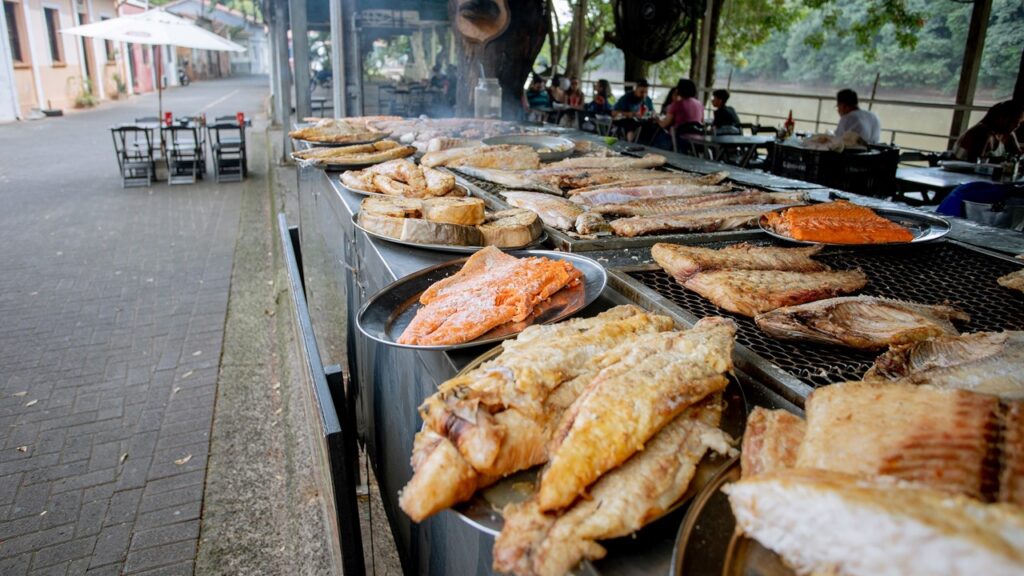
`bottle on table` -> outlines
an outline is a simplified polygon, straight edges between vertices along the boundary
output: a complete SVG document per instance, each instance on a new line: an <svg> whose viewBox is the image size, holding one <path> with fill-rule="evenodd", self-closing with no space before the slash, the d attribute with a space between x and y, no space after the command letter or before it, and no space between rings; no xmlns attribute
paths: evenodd
<svg viewBox="0 0 1024 576"><path fill-rule="evenodd" d="M793 118L793 113L791 109L790 110L786 121L784 124L784 129L786 138L793 136L795 129L795 122Z"/></svg>

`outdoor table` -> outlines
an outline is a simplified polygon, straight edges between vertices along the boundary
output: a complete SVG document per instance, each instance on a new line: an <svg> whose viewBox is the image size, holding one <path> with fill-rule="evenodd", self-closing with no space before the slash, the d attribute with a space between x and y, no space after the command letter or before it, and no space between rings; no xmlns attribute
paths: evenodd
<svg viewBox="0 0 1024 576"><path fill-rule="evenodd" d="M998 182L990 176L973 173L954 172L945 170L940 167L899 167L896 173L896 177L898 188L898 196L902 199L906 192L921 192L923 197L922 203L927 204L939 203L951 192L960 185L972 182L985 182L994 183ZM934 197L928 198L929 192L934 193Z"/></svg>
<svg viewBox="0 0 1024 576"><path fill-rule="evenodd" d="M697 147L701 147L707 152L711 160L727 162L731 152L738 152L740 159L737 165L745 168L753 158L756 151L759 147L764 147L776 139L769 136L719 135L681 134L677 137L689 142L692 152L697 155Z"/></svg>

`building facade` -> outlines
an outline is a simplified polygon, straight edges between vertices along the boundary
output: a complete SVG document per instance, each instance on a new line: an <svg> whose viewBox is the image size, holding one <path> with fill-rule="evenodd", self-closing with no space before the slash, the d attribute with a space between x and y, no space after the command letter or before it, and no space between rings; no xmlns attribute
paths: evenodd
<svg viewBox="0 0 1024 576"><path fill-rule="evenodd" d="M256 22L254 14L246 14L209 1L193 0L177 0L162 6L169 12L189 20L246 48L245 52L218 52L184 49L177 49L177 61L192 79L212 78L230 75L270 74L268 30L264 24Z"/></svg>
<svg viewBox="0 0 1024 576"><path fill-rule="evenodd" d="M128 71L124 66L123 48L112 42L61 34L59 30L118 16L114 0L2 0L4 12L0 30L0 121L29 117L35 109L72 109L83 92L90 92L96 100L117 98Z"/></svg>

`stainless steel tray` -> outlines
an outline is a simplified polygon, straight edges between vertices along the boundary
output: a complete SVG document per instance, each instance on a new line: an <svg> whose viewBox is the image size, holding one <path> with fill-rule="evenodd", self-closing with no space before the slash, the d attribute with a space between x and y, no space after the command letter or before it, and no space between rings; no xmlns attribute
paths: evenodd
<svg viewBox="0 0 1024 576"><path fill-rule="evenodd" d="M388 133L381 133L371 138L362 140L340 143L314 141L296 138L292 138L292 140L306 144L312 147L336 147L357 145L375 143L388 137Z"/></svg>
<svg viewBox="0 0 1024 576"><path fill-rule="evenodd" d="M420 243L404 240L392 238L369 230L361 226L358 220L359 212L352 214L352 222L355 227L370 236L375 238L394 243L411 247L450 253L472 254L486 247L484 246L464 246ZM548 240L546 231L542 231L540 236L529 244L525 246L503 248L499 248L504 251L511 251L535 248L540 246Z"/></svg>
<svg viewBox="0 0 1024 576"><path fill-rule="evenodd" d="M526 145L536 149L552 149L561 147L563 150L544 152L537 151L540 159L545 162L552 162L564 159L574 154L575 150L575 142L567 138L557 136L541 134L510 134L483 139L483 143L487 145Z"/></svg>
<svg viewBox="0 0 1024 576"><path fill-rule="evenodd" d="M919 211L894 209L872 208L875 213L910 230L915 238L908 244L916 244L930 242L940 239L949 233L951 229L949 221L941 217ZM760 228L766 233L778 239L793 243L807 245L822 245L848 248L865 247L905 246L909 243L847 244L805 241L795 239L777 232L766 224L768 214L763 214L759 221Z"/></svg>
<svg viewBox="0 0 1024 576"><path fill-rule="evenodd" d="M539 307L532 316L521 322L500 326L470 342L451 345L418 345L398 344L397 340L421 307L419 297L425 290L438 281L459 271L468 258L462 258L430 267L402 278L385 287L367 300L356 316L356 324L359 330L369 338L386 345L413 349L446 351L495 343L514 336L530 325L554 323L572 315L597 299L606 286L607 275L603 267L594 260L578 255L542 250L524 250L510 253L516 257L539 256L571 262L584 276L583 282L574 288L561 290Z"/></svg>

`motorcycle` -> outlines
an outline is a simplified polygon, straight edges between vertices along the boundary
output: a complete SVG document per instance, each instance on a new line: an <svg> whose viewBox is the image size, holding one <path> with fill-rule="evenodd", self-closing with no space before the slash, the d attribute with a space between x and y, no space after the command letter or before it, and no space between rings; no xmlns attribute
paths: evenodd
<svg viewBox="0 0 1024 576"><path fill-rule="evenodd" d="M184 69L178 69L178 81L180 86L188 86L191 80L187 74Z"/></svg>

